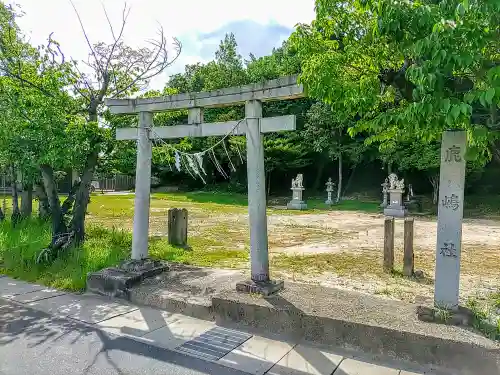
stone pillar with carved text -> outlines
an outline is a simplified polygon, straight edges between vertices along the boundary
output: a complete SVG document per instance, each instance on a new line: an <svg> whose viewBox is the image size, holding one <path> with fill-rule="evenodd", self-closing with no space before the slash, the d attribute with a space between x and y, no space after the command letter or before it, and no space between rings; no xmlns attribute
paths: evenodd
<svg viewBox="0 0 500 375"><path fill-rule="evenodd" d="M465 131L457 130L451 130L443 132L441 152L440 183L439 187L437 239L436 249L435 292L434 300L437 307L452 309L457 309L459 301L459 288L462 228L464 196L465 170L466 166L465 155L467 140Z"/></svg>

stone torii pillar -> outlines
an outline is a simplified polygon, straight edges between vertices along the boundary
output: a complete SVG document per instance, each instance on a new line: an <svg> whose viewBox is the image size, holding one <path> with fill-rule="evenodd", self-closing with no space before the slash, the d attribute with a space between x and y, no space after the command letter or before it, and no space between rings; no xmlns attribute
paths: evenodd
<svg viewBox="0 0 500 375"><path fill-rule="evenodd" d="M140 261L148 257L149 216L152 139L170 139L190 137L222 136L231 132L235 135L246 135L247 147L248 198L249 212L251 268L251 280L237 284L237 291L254 292L268 295L282 288L284 282L272 282L269 277L268 245L265 182L263 133L295 129L295 115L262 118L262 102L267 101L299 98L303 96L303 87L297 84L297 76L289 76L263 83L223 89L207 93L182 94L159 98L105 100L106 104L114 114L139 114L139 128L117 129L117 140L137 140L138 145L132 255L133 260ZM239 105L245 104L245 121L232 121L217 123L203 123L203 108ZM153 112L174 110L188 109L188 125L182 125L162 127L153 127Z"/></svg>
<svg viewBox="0 0 500 375"><path fill-rule="evenodd" d="M262 106L261 102L254 100L246 103L245 108L245 113L247 125L246 133L247 153L248 206L249 214L250 238L251 262L251 280L258 281L256 282L269 280L268 237L267 226L265 169L264 162L264 151L263 138L261 130Z"/></svg>
<svg viewBox="0 0 500 375"><path fill-rule="evenodd" d="M136 174L135 193L134 214L132 244L132 260L141 260L148 257L149 216L150 206L151 165L152 157L152 143L150 134L153 123L153 116L151 112L140 112L139 117L139 125L137 139L137 153Z"/></svg>

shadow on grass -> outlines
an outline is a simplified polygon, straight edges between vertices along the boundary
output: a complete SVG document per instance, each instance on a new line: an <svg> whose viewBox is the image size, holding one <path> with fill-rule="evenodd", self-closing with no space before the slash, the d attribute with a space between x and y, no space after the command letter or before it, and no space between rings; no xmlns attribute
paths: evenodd
<svg viewBox="0 0 500 375"><path fill-rule="evenodd" d="M312 199L307 202L309 209L330 210L339 211L357 211L369 213L381 213L382 211L379 206L380 202L369 201L353 200L344 200L338 203L339 204L329 205L325 204L323 200L317 199Z"/></svg>
<svg viewBox="0 0 500 375"><path fill-rule="evenodd" d="M248 205L248 199L246 195L242 194L198 191L200 192L174 193L155 193L152 199L163 199L181 202L186 202L205 203L223 205L229 205L245 207ZM313 198L307 201L308 206L308 210L327 210L350 211L358 211L370 213L380 213L381 211L379 206L380 202L353 200L346 200L331 206L326 204L320 199ZM268 201L271 208L274 205L285 205L289 198L285 197L270 197Z"/></svg>
<svg viewBox="0 0 500 375"><path fill-rule="evenodd" d="M181 202L183 201L199 203L208 203L224 205L248 206L248 200L246 195L234 193L207 192L203 191L199 191L197 192L161 193L157 193L153 194L153 199L165 199L173 201L177 201Z"/></svg>

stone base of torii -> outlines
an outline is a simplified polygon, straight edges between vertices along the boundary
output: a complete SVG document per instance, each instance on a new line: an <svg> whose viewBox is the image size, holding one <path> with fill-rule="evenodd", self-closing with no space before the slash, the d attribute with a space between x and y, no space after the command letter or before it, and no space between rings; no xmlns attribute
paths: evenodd
<svg viewBox="0 0 500 375"><path fill-rule="evenodd" d="M156 98L122 99L109 99L105 102L112 114L134 114L139 116L139 128L117 129L117 140L137 140L137 157L132 254L132 259L118 266L88 275L88 288L94 292L117 297L127 297L130 287L147 277L153 276L168 269L168 265L148 258L149 217L152 144L152 139L171 139L189 137L224 136L229 133L246 136L248 188L248 201L250 236L251 279L235 286L238 291L266 295L282 290L284 282L270 280L269 265L266 203L263 133L295 130L296 117L293 115L262 118L262 103L268 101L295 99L304 96L303 86L297 83L297 76L289 76L266 82L217 90L212 92L182 94ZM245 104L245 121L231 121L219 123L203 123L203 108L240 105ZM188 125L153 127L153 113L157 112L188 109Z"/></svg>

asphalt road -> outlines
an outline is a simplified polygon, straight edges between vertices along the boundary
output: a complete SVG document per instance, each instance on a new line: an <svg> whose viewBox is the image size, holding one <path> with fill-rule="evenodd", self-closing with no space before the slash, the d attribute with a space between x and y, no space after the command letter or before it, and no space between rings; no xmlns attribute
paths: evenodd
<svg viewBox="0 0 500 375"><path fill-rule="evenodd" d="M244 375L244 373L191 357L143 344L129 339L108 334L71 320L54 318L44 313L33 310L0 300L0 375L61 375L78 374L95 375L99 374L112 375L138 374L157 375L163 374L176 375L198 375L205 374L228 375Z"/></svg>

